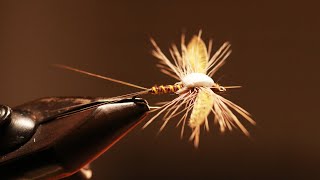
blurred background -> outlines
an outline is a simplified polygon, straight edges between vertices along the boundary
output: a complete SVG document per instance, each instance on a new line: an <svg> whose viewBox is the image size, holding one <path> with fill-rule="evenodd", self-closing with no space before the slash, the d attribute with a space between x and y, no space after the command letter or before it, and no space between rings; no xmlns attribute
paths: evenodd
<svg viewBox="0 0 320 180"><path fill-rule="evenodd" d="M221 134L211 122L211 133L202 133L198 150L188 140L188 134L180 141L180 128L176 128L174 118L163 132L157 135L161 123L160 119L145 130L141 130L142 124L92 164L94 172L93 179L130 179L134 178L167 179L289 179L319 179L320 151L319 90L319 51L320 29L318 4L306 1L297 2L291 1L128 1L90 1L0 1L0 68L1 84L0 103L14 106L37 98L49 96L115 96L137 91L135 89L53 67L52 64L59 63L148 87L155 85L174 83L174 80L159 72L155 65L156 61L150 54L152 48L149 38L153 37L168 55L168 47L173 43L178 43L183 32L189 37L203 29L203 37L206 42L213 37L215 50L224 42L229 41L232 45L232 54L222 69L213 77L222 84L231 85L243 85L242 89L229 91L226 96L249 111L257 122L256 127L244 122L251 134L249 139L238 131ZM150 104L173 97L147 97Z"/></svg>

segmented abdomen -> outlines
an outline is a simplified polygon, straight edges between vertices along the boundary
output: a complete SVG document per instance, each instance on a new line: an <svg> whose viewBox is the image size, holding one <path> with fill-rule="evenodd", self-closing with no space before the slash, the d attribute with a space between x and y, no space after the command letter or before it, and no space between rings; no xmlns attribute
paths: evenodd
<svg viewBox="0 0 320 180"><path fill-rule="evenodd" d="M183 86L180 84L176 84L174 85L167 85L153 86L150 90L149 92L152 94L159 94L174 93L181 89Z"/></svg>

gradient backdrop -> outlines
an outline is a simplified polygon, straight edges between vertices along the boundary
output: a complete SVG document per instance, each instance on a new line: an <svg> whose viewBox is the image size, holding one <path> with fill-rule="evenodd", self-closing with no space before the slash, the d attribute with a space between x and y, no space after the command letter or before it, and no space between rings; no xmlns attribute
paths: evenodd
<svg viewBox="0 0 320 180"><path fill-rule="evenodd" d="M164 179L289 179L315 179L319 177L320 149L319 89L319 60L320 20L318 4L305 1L298 2L288 1L233 1L89 1L14 1L0 2L0 66L1 86L0 103L14 106L38 98L48 96L114 96L137 91L135 89L52 67L52 63L60 63L148 87L154 85L174 83L174 80L160 73L155 66L156 60L150 54L152 47L148 39L153 36L166 53L170 43L179 42L181 33L185 31L188 37L203 29L203 38L207 41L213 37L215 50L225 41L231 41L233 51L227 63L214 78L222 84L230 85L244 85L242 89L229 91L227 97L247 109L258 123L255 127L247 123L244 124L252 134L252 138L247 138L238 131L222 134L218 132L218 128L211 123L211 132L202 134L199 149L195 149L186 137L181 141L179 137L180 129L175 128L174 118L162 134L156 135L161 124L160 120L142 131L141 125L93 163L94 179L131 179L135 178ZM174 97L146 97L150 103Z"/></svg>

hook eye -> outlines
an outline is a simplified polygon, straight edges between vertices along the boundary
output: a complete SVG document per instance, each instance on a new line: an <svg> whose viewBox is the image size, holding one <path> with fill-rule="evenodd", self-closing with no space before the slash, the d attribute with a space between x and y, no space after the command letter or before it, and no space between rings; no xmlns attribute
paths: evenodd
<svg viewBox="0 0 320 180"><path fill-rule="evenodd" d="M226 91L226 88L222 86L219 86L219 91L222 92Z"/></svg>

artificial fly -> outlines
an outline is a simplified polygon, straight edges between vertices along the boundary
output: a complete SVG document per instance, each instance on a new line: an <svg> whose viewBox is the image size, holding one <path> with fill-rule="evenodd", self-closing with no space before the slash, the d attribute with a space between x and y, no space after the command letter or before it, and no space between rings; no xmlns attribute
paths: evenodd
<svg viewBox="0 0 320 180"><path fill-rule="evenodd" d="M224 92L228 89L237 88L241 86L222 86L217 83L211 78L224 64L231 52L230 45L227 41L211 56L212 46L212 40L210 40L207 48L204 42L201 38L201 30L198 35L193 37L187 45L183 34L181 38L181 50L179 51L177 46L173 45L170 51L173 62L168 59L161 50L153 39L150 40L155 49L151 52L159 61L158 66L161 72L177 80L177 84L156 86L147 88L126 82L103 76L81 70L63 65L55 65L58 67L103 79L136 88L141 89L141 91L119 96L112 98L124 98L147 94L152 94L156 95L163 94L175 94L178 96L171 101L159 103L163 105L152 111L160 111L143 126L144 129L159 116L165 113L163 118L164 122L160 129L160 131L165 127L169 120L180 114L184 113L176 125L182 124L181 137L183 137L186 120L188 125L192 129L192 133L189 139L193 141L196 148L199 144L200 130L203 125L208 132L209 130L208 115L213 112L215 123L219 124L221 133L228 129L239 128L245 135L249 136L249 133L239 120L237 116L233 113L235 111L252 124L256 124L248 112L239 106L219 95L220 92Z"/></svg>

